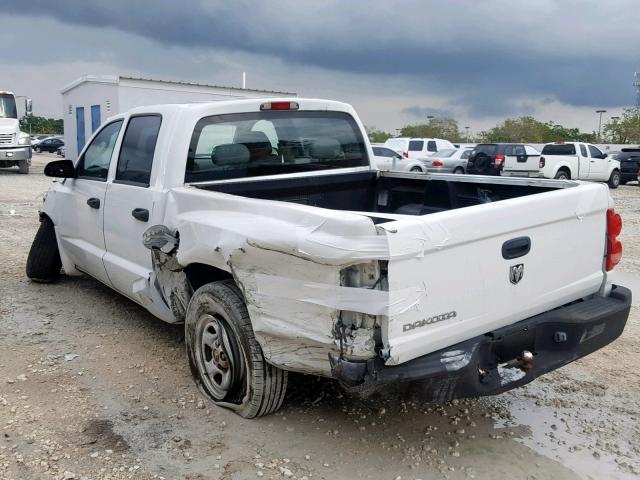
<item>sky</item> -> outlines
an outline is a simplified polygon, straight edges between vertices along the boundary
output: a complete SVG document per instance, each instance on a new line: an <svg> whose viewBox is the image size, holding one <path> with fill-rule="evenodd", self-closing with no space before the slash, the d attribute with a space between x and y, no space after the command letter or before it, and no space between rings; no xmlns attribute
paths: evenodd
<svg viewBox="0 0 640 480"><path fill-rule="evenodd" d="M240 87L243 72L247 73L247 88L295 92L300 96L337 99L353 104L366 125L393 132L404 125L425 121L428 115L452 117L475 133L509 117L528 115L588 131L598 130L597 109L606 109L603 122L634 103L633 72L640 69L640 12L636 0L537 0L533 2L506 0L424 0L366 1L356 0L204 1L45 0L3 1L0 40L0 88L33 98L35 115L62 117L61 88L82 75L116 74Z"/></svg>

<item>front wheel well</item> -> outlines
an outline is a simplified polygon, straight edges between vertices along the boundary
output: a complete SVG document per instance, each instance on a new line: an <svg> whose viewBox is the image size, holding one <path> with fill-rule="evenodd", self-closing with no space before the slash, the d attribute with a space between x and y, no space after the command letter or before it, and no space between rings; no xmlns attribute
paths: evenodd
<svg viewBox="0 0 640 480"><path fill-rule="evenodd" d="M213 282L230 279L234 279L231 273L222 269L217 268L210 265L199 263L192 263L185 267L184 271L191 286L194 292L195 291L206 284Z"/></svg>

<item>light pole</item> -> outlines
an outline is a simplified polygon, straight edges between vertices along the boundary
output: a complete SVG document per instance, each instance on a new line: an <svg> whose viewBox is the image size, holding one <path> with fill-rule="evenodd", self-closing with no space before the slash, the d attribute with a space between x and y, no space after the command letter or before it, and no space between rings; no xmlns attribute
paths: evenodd
<svg viewBox="0 0 640 480"><path fill-rule="evenodd" d="M597 110L594 112L599 114L599 120L598 137L599 142L601 139L601 130L602 114L607 112L605 111L607 110Z"/></svg>
<svg viewBox="0 0 640 480"><path fill-rule="evenodd" d="M465 126L466 136L467 144L469 141L469 132L470 128L469 126Z"/></svg>

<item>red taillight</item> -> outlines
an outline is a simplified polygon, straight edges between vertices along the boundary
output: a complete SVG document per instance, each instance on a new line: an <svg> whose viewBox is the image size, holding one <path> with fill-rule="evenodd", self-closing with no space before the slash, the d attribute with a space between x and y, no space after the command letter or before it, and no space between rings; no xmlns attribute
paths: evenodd
<svg viewBox="0 0 640 480"><path fill-rule="evenodd" d="M498 168L502 166L504 162L505 158L505 156L501 154L497 154L499 155L495 155L495 158L494 163L496 168Z"/></svg>
<svg viewBox="0 0 640 480"><path fill-rule="evenodd" d="M272 111L276 110L280 111L293 110L299 110L299 103L292 101L276 101L274 102L265 102L260 106L260 110L265 111Z"/></svg>
<svg viewBox="0 0 640 480"><path fill-rule="evenodd" d="M614 209L607 209L607 243L606 266L605 264L606 271L611 271L620 261L622 257L622 244L616 237L621 234L622 227L622 220L620 215L616 213Z"/></svg>
<svg viewBox="0 0 640 480"><path fill-rule="evenodd" d="M403 151L403 155L405 158L409 158L409 155L407 151L405 151L404 153Z"/></svg>
<svg viewBox="0 0 640 480"><path fill-rule="evenodd" d="M442 167L443 165L444 164L440 161L436 160L432 162L432 166L437 167Z"/></svg>
<svg viewBox="0 0 640 480"><path fill-rule="evenodd" d="M540 157L539 163L539 167L540 169L545 167L545 163L546 161L544 157Z"/></svg>

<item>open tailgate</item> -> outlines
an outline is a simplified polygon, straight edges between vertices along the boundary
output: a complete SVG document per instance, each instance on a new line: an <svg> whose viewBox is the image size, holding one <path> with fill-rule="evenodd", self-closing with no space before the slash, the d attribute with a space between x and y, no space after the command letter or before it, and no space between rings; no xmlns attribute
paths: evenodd
<svg viewBox="0 0 640 480"><path fill-rule="evenodd" d="M609 206L609 191L603 184L581 184L554 191L389 222L381 225L388 233L390 256L388 275L391 303L396 292L417 288L421 291L419 301L400 312L391 312L383 332L383 341L389 352L388 365L398 364L524 319L597 292L604 280L603 259L605 249L606 211ZM530 240L530 251L516 258L503 258L503 245L507 247L506 257L521 254L526 248L525 237Z"/></svg>

